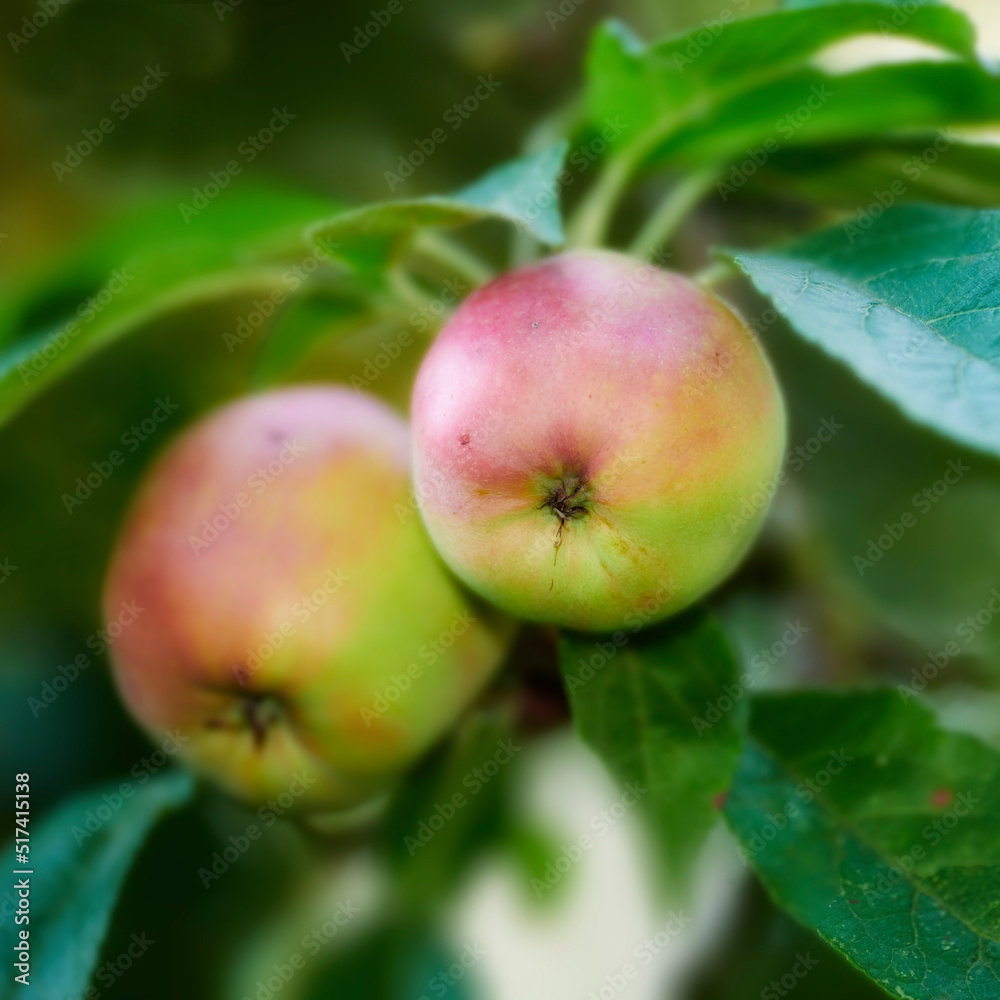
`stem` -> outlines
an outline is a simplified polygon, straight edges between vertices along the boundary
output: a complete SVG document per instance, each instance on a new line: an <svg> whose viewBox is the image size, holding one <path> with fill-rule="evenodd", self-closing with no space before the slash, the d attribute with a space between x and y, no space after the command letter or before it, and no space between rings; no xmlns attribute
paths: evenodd
<svg viewBox="0 0 1000 1000"><path fill-rule="evenodd" d="M670 240L679 226L693 209L698 205L717 176L717 169L713 167L695 172L680 179L665 195L632 242L629 252L649 258L661 246Z"/></svg>
<svg viewBox="0 0 1000 1000"><path fill-rule="evenodd" d="M398 301L410 307L419 309L425 306L432 300L411 277L407 272L398 265L394 265L387 270L386 275L389 287L394 294Z"/></svg>
<svg viewBox="0 0 1000 1000"><path fill-rule="evenodd" d="M497 274L492 267L466 248L440 233L429 230L422 230L418 235L414 244L416 250L424 255L432 258L466 278L477 287L491 280Z"/></svg>
<svg viewBox="0 0 1000 1000"><path fill-rule="evenodd" d="M632 175L635 159L634 155L625 154L610 160L598 179L579 205L568 228L567 247L595 247L603 244L613 211Z"/></svg>
<svg viewBox="0 0 1000 1000"><path fill-rule="evenodd" d="M540 244L538 240L527 232L520 229L515 229L512 236L510 254L510 264L512 268L518 268L526 265L536 260L540 254Z"/></svg>
<svg viewBox="0 0 1000 1000"><path fill-rule="evenodd" d="M739 272L730 261L722 260L716 260L692 276L692 280L703 287L712 288L731 278L736 277Z"/></svg>

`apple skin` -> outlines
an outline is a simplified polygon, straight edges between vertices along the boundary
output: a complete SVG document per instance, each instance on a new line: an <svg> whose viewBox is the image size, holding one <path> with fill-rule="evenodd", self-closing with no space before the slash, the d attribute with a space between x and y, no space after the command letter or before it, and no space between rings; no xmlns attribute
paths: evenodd
<svg viewBox="0 0 1000 1000"><path fill-rule="evenodd" d="M742 322L716 298L683 277L608 251L579 251L551 257L497 278L471 295L452 316L424 359L415 384L412 408L415 455L415 488L429 533L445 561L468 586L499 607L522 618L592 631L636 628L681 611L718 584L734 569L754 538L767 511L753 510L746 500L778 475L785 446L785 407L768 362Z"/></svg>
<svg viewBox="0 0 1000 1000"><path fill-rule="evenodd" d="M123 603L134 602L140 612L110 648L114 675L130 712L156 737L177 730L187 759L237 795L258 803L285 792L306 810L350 807L378 794L448 728L487 681L505 653L510 622L466 593L439 562L412 503L409 429L403 419L380 402L345 389L311 386L266 393L227 405L198 422L173 443L147 476L128 514L109 567L104 594L105 619L112 621ZM309 789L293 781L304 772Z"/></svg>

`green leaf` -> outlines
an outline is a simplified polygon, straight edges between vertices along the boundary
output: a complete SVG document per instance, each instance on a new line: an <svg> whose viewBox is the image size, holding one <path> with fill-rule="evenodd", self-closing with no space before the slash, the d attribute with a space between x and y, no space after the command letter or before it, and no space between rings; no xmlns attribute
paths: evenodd
<svg viewBox="0 0 1000 1000"><path fill-rule="evenodd" d="M899 201L924 200L979 207L993 207L1000 203L1000 147L957 140L957 136L946 133L891 140L881 137L855 142L788 148L773 155L759 173L747 178L738 176L738 166L724 179L749 195L793 197L801 201L816 201L858 212L877 202L879 192L884 197L901 178L907 186Z"/></svg>
<svg viewBox="0 0 1000 1000"><path fill-rule="evenodd" d="M852 221L775 251L735 254L735 259L799 333L848 365L861 377L894 401L912 418L975 447L1000 453L1000 344L996 334L1000 312L1000 212L911 205L888 210L880 217L870 217L867 230Z"/></svg>
<svg viewBox="0 0 1000 1000"><path fill-rule="evenodd" d="M783 1000L781 992L790 1000L885 1000L886 995L880 987L855 969L813 931L804 927L775 905L755 879L730 904L728 933L706 957L686 996L700 1000ZM789 990L790 980L780 981L791 972L799 982ZM804 982L796 973L809 973Z"/></svg>
<svg viewBox="0 0 1000 1000"><path fill-rule="evenodd" d="M822 937L893 996L923 1000L984 1000L998 996L1000 965L1000 754L973 737L940 730L928 710L889 691L846 693L808 692L757 697L752 703L749 736L724 812L748 859L776 901Z"/></svg>
<svg viewBox="0 0 1000 1000"><path fill-rule="evenodd" d="M556 179L561 171L568 144L562 142L542 151L502 165L472 184L446 196L432 196L377 203L346 211L313 226L310 231L311 237L339 244L338 257L359 269L382 269L402 248L417 229L423 226L454 226L492 218L510 222L549 245L562 245L564 238L558 203Z"/></svg>
<svg viewBox="0 0 1000 1000"><path fill-rule="evenodd" d="M129 869L152 828L162 816L183 806L190 800L195 784L189 772L171 769L141 785L125 782L80 795L62 804L30 828L30 865L24 866L36 874L23 876L30 880L30 924L20 928L11 921L0 927L0 943L6 956L13 956L20 929L30 930L30 995L38 1000L60 1000L86 992L117 899ZM133 790L129 798L120 794L123 786ZM14 852L9 845L4 855L13 859Z"/></svg>
<svg viewBox="0 0 1000 1000"><path fill-rule="evenodd" d="M915 644L900 668L900 679L920 687L932 676L938 685L973 681L1000 666L1000 616L987 621L1000 563L1000 462L939 435L907 418L895 405L809 342L784 328L768 331L768 349L786 396L791 420L789 474L806 505L805 520L816 532L807 547L819 560L810 574L820 590L841 607L853 641L882 646L886 625ZM764 301L751 310L751 322L766 327L776 312ZM845 673L855 674L856 664L842 663ZM947 668L940 671L930 660L930 654ZM966 470L957 478L952 467Z"/></svg>
<svg viewBox="0 0 1000 1000"><path fill-rule="evenodd" d="M480 709L467 717L449 742L408 776L392 803L382 830L382 847L393 868L395 886L402 901L414 910L432 909L448 896L471 862L485 846L498 843L504 832L504 807L511 762L516 760L524 744L513 738L514 730L509 710L500 706Z"/></svg>
<svg viewBox="0 0 1000 1000"><path fill-rule="evenodd" d="M783 9L792 10L798 10L826 6L840 6L852 0L784 0L780 5ZM871 2L879 3L892 8L900 8L900 15L905 16L906 12L899 0L871 0ZM941 0L918 0L921 6L943 6Z"/></svg>
<svg viewBox="0 0 1000 1000"><path fill-rule="evenodd" d="M330 202L277 191L261 190L229 193L185 224L175 202L158 205L108 229L84 245L68 261L0 300L0 347L0 424L45 388L88 357L123 336L169 313L211 300L293 287L295 276L288 266L306 260L315 251L302 235L306 224L331 211Z"/></svg>
<svg viewBox="0 0 1000 1000"><path fill-rule="evenodd" d="M592 123L619 118L629 126L621 147L634 145L636 162L641 162L678 128L711 119L719 107L740 108L745 95L769 84L783 90L782 78L801 69L809 58L829 44L866 32L879 32L886 23L887 12L884 3L862 2L795 10L783 10L726 23L721 18L683 34L644 48L630 32L613 22L598 29L593 38L587 64L587 104ZM898 30L899 35L921 39L968 58L974 58L975 33L967 17L947 7L926 6L914 10ZM797 87L787 91L777 117L769 105L767 113L773 132L775 119L797 109L799 91ZM878 98L870 94L868 111L877 110ZM759 98L749 100L748 115L761 102Z"/></svg>
<svg viewBox="0 0 1000 1000"><path fill-rule="evenodd" d="M561 647L561 665L576 725L583 739L594 749L621 783L634 783L646 790L640 799L662 849L668 873L681 879L716 817L716 799L727 787L739 754L740 740L737 717L741 703L737 696L735 713L732 709L738 674L737 662L717 621L698 609L664 626L634 634L622 632L598 640L578 635L564 635Z"/></svg>
<svg viewBox="0 0 1000 1000"><path fill-rule="evenodd" d="M478 975L475 966L481 957L476 945L471 943L460 949L444 939L442 929L425 921L413 922L397 919L375 926L326 966L304 990L304 1000L328 1000L335 997L363 997L367 1000L410 1000L428 997L445 997L449 1000L467 1000L480 995L476 989ZM456 962L463 971L461 975L454 973Z"/></svg>
<svg viewBox="0 0 1000 1000"><path fill-rule="evenodd" d="M990 125L1000 119L1000 81L979 66L958 62L928 62L880 66L836 76L809 67L761 84L719 102L692 121L679 123L669 136L649 151L650 166L674 162L702 166L706 160L728 167L741 164L756 153L746 172L781 150L863 139L903 138L918 133L933 140L935 130L955 125Z"/></svg>

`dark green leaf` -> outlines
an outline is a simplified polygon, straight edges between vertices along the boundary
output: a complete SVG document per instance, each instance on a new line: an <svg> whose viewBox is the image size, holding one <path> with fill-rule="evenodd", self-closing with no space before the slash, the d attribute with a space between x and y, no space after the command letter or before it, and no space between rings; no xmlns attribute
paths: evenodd
<svg viewBox="0 0 1000 1000"><path fill-rule="evenodd" d="M740 739L736 717L741 703L736 693L739 670L734 656L718 623L702 611L694 611L664 626L634 634L622 632L598 640L573 634L562 640L561 663L576 725L584 740L592 746L620 782L637 784L645 791L640 800L651 820L669 871L680 878L716 818L716 799L727 787L739 753Z"/></svg>
<svg viewBox="0 0 1000 1000"><path fill-rule="evenodd" d="M31 829L30 878L30 925L21 928L8 921L0 929L0 942L7 957L13 955L19 929L30 930L31 973L29 994L39 1000L60 1000L86 992L115 903L130 867L152 828L165 813L178 809L190 799L195 784L188 771L174 770L160 774L137 788L133 782L110 785L99 792L86 793L64 803ZM127 798L121 794L122 786L133 791ZM15 857L9 845L5 856Z"/></svg>
<svg viewBox="0 0 1000 1000"><path fill-rule="evenodd" d="M395 871L397 888L405 903L417 910L435 908L456 884L470 862L485 846L498 843L503 832L505 791L510 775L509 766L523 748L513 737L513 725L507 709L500 708L482 709L467 717L449 742L410 775L395 797L383 827L383 847Z"/></svg>
<svg viewBox="0 0 1000 1000"><path fill-rule="evenodd" d="M782 992L791 1000L885 1000L885 993L873 982L862 975L812 931L804 927L783 911L776 907L759 884L753 883L733 903L737 911L719 948L711 949L700 964L702 968L686 996L700 1000L782 1000Z"/></svg>
<svg viewBox="0 0 1000 1000"><path fill-rule="evenodd" d="M423 922L397 921L376 926L328 965L309 986L304 994L305 1000L328 1000L335 997L363 998L367 1000L416 1000L423 997L446 997L450 1000L468 1000L477 994L474 990L477 975L475 967L481 956L476 943L470 943L463 950L456 949L442 939L440 930ZM457 961L463 970L462 976L448 974Z"/></svg>
<svg viewBox="0 0 1000 1000"><path fill-rule="evenodd" d="M761 84L716 104L692 121L681 123L666 139L648 152L651 164L675 162L701 165L712 160L725 167L742 164L750 155L747 173L781 150L860 139L883 139L928 135L925 146L936 138L935 130L955 125L989 125L1000 119L1000 81L976 65L957 62L928 62L880 66L836 76L809 67Z"/></svg>
<svg viewBox="0 0 1000 1000"><path fill-rule="evenodd" d="M1000 212L924 206L904 206L868 216L866 226L855 220L775 251L735 254L735 259L801 334L851 366L856 373L893 400L911 417L970 445L1000 454L1000 346L996 334L1000 311Z"/></svg>
<svg viewBox="0 0 1000 1000"><path fill-rule="evenodd" d="M310 231L313 238L339 244L338 257L359 269L382 269L420 226L454 226L491 218L510 222L550 245L561 245L564 239L558 203L556 178L561 171L568 144L562 142L547 149L500 166L472 184L447 196L434 196L377 203L346 211L313 226Z"/></svg>
<svg viewBox="0 0 1000 1000"><path fill-rule="evenodd" d="M840 6L852 2L852 0L784 0L779 6L788 10L798 10L826 6ZM871 2L879 3L894 9L899 9L899 16L907 16L907 10L899 0L871 0ZM917 0L920 6L943 6L942 0Z"/></svg>
<svg viewBox="0 0 1000 1000"><path fill-rule="evenodd" d="M726 815L747 857L777 902L810 927L892 995L917 1000L984 1000L998 996L1000 973L1000 754L972 737L940 730L929 711L891 691L848 693L811 692L757 697L752 704L749 739L727 800Z"/></svg>
<svg viewBox="0 0 1000 1000"><path fill-rule="evenodd" d="M859 212L867 210L902 180L906 187L899 200L926 200L979 207L993 207L1000 204L1000 147L954 140L950 132L907 139L888 140L880 137L857 142L809 147L790 147L773 155L755 176L740 177L738 163L722 179L749 194L791 196Z"/></svg>
<svg viewBox="0 0 1000 1000"><path fill-rule="evenodd" d="M596 31L588 60L587 104L592 122L620 119L629 127L621 147L636 146L635 160L640 163L678 129L712 119L719 107L740 108L746 94L770 83L783 90L782 77L801 69L809 58L825 46L858 34L879 31L886 25L887 9L883 3L863 2L796 10L784 10L736 21L716 19L689 32L647 47L615 22ZM965 15L946 7L928 6L915 9L898 29L898 35L922 39L966 57L974 56L974 30ZM797 109L800 87L789 88L776 116L770 104L766 113L773 133L775 119ZM878 111L878 100L871 94L867 111ZM752 116L755 100L751 100L748 115Z"/></svg>

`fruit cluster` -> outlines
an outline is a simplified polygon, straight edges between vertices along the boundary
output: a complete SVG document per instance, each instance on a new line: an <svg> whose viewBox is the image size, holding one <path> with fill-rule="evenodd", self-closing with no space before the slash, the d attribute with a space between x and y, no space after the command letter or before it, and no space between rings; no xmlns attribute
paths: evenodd
<svg viewBox="0 0 1000 1000"><path fill-rule="evenodd" d="M240 796L259 802L279 793L303 770L315 778L301 804L307 809L344 808L374 800L453 724L500 666L519 618L593 631L614 630L658 593L658 617L674 614L706 594L732 570L753 540L764 514L732 524L744 498L777 473L784 447L784 411L771 370L748 330L722 303L682 277L603 250L562 254L502 276L473 293L455 312L424 359L414 389L411 426L377 399L340 386L304 386L252 396L224 407L187 430L158 460L133 503L111 561L104 596L106 610L133 600L144 611L111 650L117 683L130 710L150 732L181 731L192 763ZM410 516L415 496L423 518Z"/></svg>

